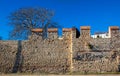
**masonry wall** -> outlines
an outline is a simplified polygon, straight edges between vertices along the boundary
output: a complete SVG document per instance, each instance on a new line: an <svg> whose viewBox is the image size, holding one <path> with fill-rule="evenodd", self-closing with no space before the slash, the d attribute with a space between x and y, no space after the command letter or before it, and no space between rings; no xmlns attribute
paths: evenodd
<svg viewBox="0 0 120 76"><path fill-rule="evenodd" d="M107 51L111 51L111 47L110 49L111 43L111 39L109 38L94 38L96 39L92 38L88 46L92 51L97 51L102 52L103 50L103 52ZM90 48L90 46L91 46L91 47Z"/></svg>
<svg viewBox="0 0 120 76"><path fill-rule="evenodd" d="M18 48L17 43L18 45L18 41L0 41L0 74L1 72L5 73L12 72L13 67L15 62L16 54L18 49L16 48Z"/></svg>
<svg viewBox="0 0 120 76"><path fill-rule="evenodd" d="M41 36L40 36L35 33L31 36L29 41L24 41L18 42L20 41L1 41L0 48L1 46L0 55L1 60L0 63L0 72L6 73L13 72L25 72L36 73L34 72L43 73L65 73L70 71L71 60L70 60L71 42L71 32L70 31L64 32L63 33L63 39L59 39L57 34L57 37L56 34L58 32L49 33L49 35L52 34L52 36L48 37L49 38L43 40Z"/></svg>
<svg viewBox="0 0 120 76"><path fill-rule="evenodd" d="M119 71L120 57L119 49L120 45L120 40L119 42L120 37L118 31L118 27L116 33L115 30L117 28L111 29L114 30L110 33L112 34L111 38L97 38L95 39L90 37L90 27L88 26L86 27L82 26L80 33L76 33L76 29L75 28L67 29L63 29L63 34L62 38L59 38L57 34L57 29L52 29L48 30L48 37L47 39L43 39L41 35L42 35L42 30L37 29L37 31L34 30L32 34L29 38L29 40L23 41L0 41L0 73L9 73L14 72L12 73L21 72L40 73L59 73L78 72L86 73L91 72L95 73L98 72L115 72ZM80 34L80 36L77 36L77 34Z"/></svg>
<svg viewBox="0 0 120 76"><path fill-rule="evenodd" d="M72 59L73 57L72 63L73 67L72 71L75 72L87 73L90 72L88 73L94 72L92 73L108 72L116 72L120 69L118 68L119 62L118 64L119 60L117 57L118 55L119 57L119 52L116 48L115 44L116 44L118 49L120 47L119 38L120 37L104 38L95 38L97 39L92 38L89 36L90 32L90 27L86 26L88 27L82 27L81 34L80 32L80 37L78 38L73 37L72 44L73 44L72 48L73 54ZM74 36L75 34L75 30L71 33L73 33ZM114 51L110 48L113 47L114 47Z"/></svg>
<svg viewBox="0 0 120 76"><path fill-rule="evenodd" d="M73 67L73 72L76 72L89 73L87 72L92 73L96 73L111 72L117 72L118 70L118 64L116 59L116 55L109 52L77 52L77 57L73 59L73 65L74 69Z"/></svg>
<svg viewBox="0 0 120 76"><path fill-rule="evenodd" d="M28 42L24 44L22 52L22 54L24 57L24 58L21 71L24 72L39 72L43 73L41 72L50 73L65 73L70 71L70 63L71 65L70 60L71 62L70 58L71 42L71 32L64 32L63 35L63 39L59 39L57 35L56 37L56 32L50 33L49 34L53 33L52 34L52 36L51 36L46 39L42 40L42 38L38 35L35 34L37 33L33 33L33 34Z"/></svg>

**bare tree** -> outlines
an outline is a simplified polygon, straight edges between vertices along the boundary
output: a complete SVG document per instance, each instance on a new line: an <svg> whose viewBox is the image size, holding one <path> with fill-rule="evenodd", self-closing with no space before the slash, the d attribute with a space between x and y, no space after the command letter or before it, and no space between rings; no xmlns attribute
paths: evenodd
<svg viewBox="0 0 120 76"><path fill-rule="evenodd" d="M51 10L44 8L23 8L19 9L11 13L9 17L8 15L8 18L10 22L9 22L12 27L13 25L13 29L10 33L10 38L13 39L27 39L28 35L32 34L31 33L31 29L34 28L43 28L43 32L47 32L46 31L46 29L49 27L55 27L57 24L52 21L52 17L54 16L54 12ZM42 33L44 34L46 33Z"/></svg>

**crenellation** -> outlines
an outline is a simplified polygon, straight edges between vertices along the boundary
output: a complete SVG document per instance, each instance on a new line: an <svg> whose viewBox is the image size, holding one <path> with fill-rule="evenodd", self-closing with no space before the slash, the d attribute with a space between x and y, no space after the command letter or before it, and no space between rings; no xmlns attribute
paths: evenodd
<svg viewBox="0 0 120 76"><path fill-rule="evenodd" d="M109 29L109 35L110 37L114 37L114 36L118 35L119 31L119 27L117 26L110 26Z"/></svg>
<svg viewBox="0 0 120 76"><path fill-rule="evenodd" d="M58 29L56 28L49 28L48 30L47 37L51 39L57 39L58 37Z"/></svg>
<svg viewBox="0 0 120 76"><path fill-rule="evenodd" d="M32 32L42 32L44 31L40 28L35 28L37 29L31 29Z"/></svg>
<svg viewBox="0 0 120 76"><path fill-rule="evenodd" d="M119 27L115 26L113 26L109 27L109 31L108 34L111 37L107 38L102 38L100 37L96 38L92 38L90 34L90 26L81 26L80 28L80 32L75 28L63 28L62 31L63 33L61 39L58 36L58 29L56 28L51 28L47 29L47 37L48 38L44 39L42 37L43 30L39 28L34 29L30 30L32 31L32 35L31 36L30 35L28 40L18 41L4 41L0 40L0 72L3 73L10 73L17 69L17 72L22 72L39 73L43 72L52 73L66 73L73 72L90 73L94 73L113 72L117 72L119 71L120 59L120 38Z"/></svg>
<svg viewBox="0 0 120 76"><path fill-rule="evenodd" d="M48 38L53 39L57 39L58 37L58 32L48 32Z"/></svg>
<svg viewBox="0 0 120 76"><path fill-rule="evenodd" d="M70 37L72 34L72 29L70 28L63 28L62 31L62 37L65 39L70 39L72 37Z"/></svg>
<svg viewBox="0 0 120 76"><path fill-rule="evenodd" d="M90 26L81 26L80 29L81 29L80 32L80 37L87 38L91 37L90 36Z"/></svg>

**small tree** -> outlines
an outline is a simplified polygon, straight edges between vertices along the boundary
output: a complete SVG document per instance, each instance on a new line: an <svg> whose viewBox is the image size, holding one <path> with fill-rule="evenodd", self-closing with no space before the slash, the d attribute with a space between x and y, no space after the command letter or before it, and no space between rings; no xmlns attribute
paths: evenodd
<svg viewBox="0 0 120 76"><path fill-rule="evenodd" d="M9 22L12 27L13 25L13 29L10 33L10 38L13 39L27 39L28 35L32 34L31 33L31 29L34 28L43 28L43 34L42 36L44 37L46 33L46 29L49 27L55 27L57 24L52 21L52 17L54 16L54 12L51 10L44 8L22 8L17 10L12 12L8 17L8 18L10 22Z"/></svg>

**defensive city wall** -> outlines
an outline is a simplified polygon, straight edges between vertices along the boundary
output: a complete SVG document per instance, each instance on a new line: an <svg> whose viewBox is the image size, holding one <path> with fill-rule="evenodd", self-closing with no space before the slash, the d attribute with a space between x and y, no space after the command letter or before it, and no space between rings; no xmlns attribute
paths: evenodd
<svg viewBox="0 0 120 76"><path fill-rule="evenodd" d="M113 72L119 72L120 70L120 65L119 67L120 61L120 53L119 55L120 49L120 40L119 27L117 26L110 26L108 32L109 38L92 38L90 34L90 26L81 26L80 28L80 32L75 28L63 28L62 31L62 37L59 37L57 31L58 33L58 29L56 28L54 28L48 29L47 39L43 39L41 35L43 31L42 29L32 29L32 35L28 37L30 38L28 40L18 41L0 41L0 73L15 73L19 72L42 73L68 73L72 72L89 73L94 73Z"/></svg>

